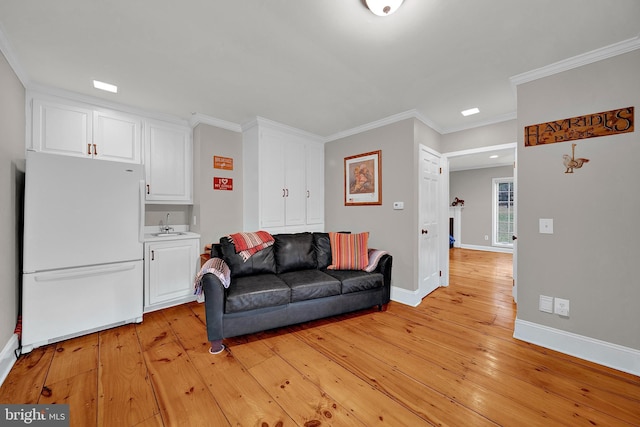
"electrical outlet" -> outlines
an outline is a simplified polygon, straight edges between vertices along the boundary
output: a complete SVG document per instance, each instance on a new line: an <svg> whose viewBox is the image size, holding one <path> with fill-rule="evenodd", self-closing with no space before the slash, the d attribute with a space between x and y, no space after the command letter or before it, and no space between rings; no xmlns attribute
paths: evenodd
<svg viewBox="0 0 640 427"><path fill-rule="evenodd" d="M554 301L554 313L564 317L569 317L570 307L570 301L567 299L555 298Z"/></svg>
<svg viewBox="0 0 640 427"><path fill-rule="evenodd" d="M485 235L484 238L485 241L489 240L489 236L487 235Z"/></svg>

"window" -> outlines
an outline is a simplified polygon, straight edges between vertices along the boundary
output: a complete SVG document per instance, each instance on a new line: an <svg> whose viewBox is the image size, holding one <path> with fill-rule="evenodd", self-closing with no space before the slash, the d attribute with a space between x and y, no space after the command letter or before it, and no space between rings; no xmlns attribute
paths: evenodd
<svg viewBox="0 0 640 427"><path fill-rule="evenodd" d="M513 178L493 178L493 245L500 246L513 247L513 242L512 238L514 233L514 197Z"/></svg>

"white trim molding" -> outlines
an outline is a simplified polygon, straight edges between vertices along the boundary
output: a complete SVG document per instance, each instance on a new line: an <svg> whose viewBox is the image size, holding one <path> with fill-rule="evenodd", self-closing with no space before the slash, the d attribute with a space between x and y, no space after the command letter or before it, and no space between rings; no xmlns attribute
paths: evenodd
<svg viewBox="0 0 640 427"><path fill-rule="evenodd" d="M640 48L640 36L635 37L598 49L557 62L552 64L511 77L510 80L512 86L516 86L576 68L593 63L632 51Z"/></svg>
<svg viewBox="0 0 640 427"><path fill-rule="evenodd" d="M490 246L470 245L461 243L459 248L466 249L484 251L492 252L505 253L513 253L513 248L506 247Z"/></svg>
<svg viewBox="0 0 640 427"><path fill-rule="evenodd" d="M199 124L205 124L216 127L240 133L242 132L242 125L232 122L205 115L200 113L193 113L189 121L190 127L195 128Z"/></svg>
<svg viewBox="0 0 640 427"><path fill-rule="evenodd" d="M640 375L640 350L630 348L561 330L519 319L515 319L514 338L592 362L635 375Z"/></svg>
<svg viewBox="0 0 640 427"><path fill-rule="evenodd" d="M19 342L17 334L13 334L0 353L0 386L3 384L10 371L16 362L16 358L15 354L19 347Z"/></svg>
<svg viewBox="0 0 640 427"><path fill-rule="evenodd" d="M413 307L417 307L421 303L422 299L419 294L417 290L411 291L401 288L392 285L391 290L391 300L397 302Z"/></svg>

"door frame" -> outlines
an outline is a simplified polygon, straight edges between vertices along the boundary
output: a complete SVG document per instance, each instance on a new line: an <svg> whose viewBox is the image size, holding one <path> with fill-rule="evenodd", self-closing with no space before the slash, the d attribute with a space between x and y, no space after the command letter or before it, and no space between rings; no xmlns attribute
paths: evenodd
<svg viewBox="0 0 640 427"><path fill-rule="evenodd" d="M441 162L443 169L442 178L440 181L441 198L442 199L440 216L445 219L449 217L449 160L450 158L512 148L517 153L517 142L509 143L475 148L457 151L443 153ZM441 237L441 255L440 262L442 274L441 282L441 286L449 286L449 257L443 255L448 253L449 249L449 240ZM513 292L514 300L517 301L516 259L517 245L514 243L513 254L513 275L514 285ZM442 220L441 223L440 236L449 236L449 221ZM516 192L517 190L517 180L515 170L514 172L514 186ZM517 227L517 217L514 222L514 227ZM514 228L514 235L517 235L517 230ZM517 215L517 207L515 213Z"/></svg>

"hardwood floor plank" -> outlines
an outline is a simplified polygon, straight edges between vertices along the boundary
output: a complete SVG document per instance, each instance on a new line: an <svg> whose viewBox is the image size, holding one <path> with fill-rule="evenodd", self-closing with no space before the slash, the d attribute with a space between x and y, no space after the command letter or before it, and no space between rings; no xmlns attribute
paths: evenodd
<svg viewBox="0 0 640 427"><path fill-rule="evenodd" d="M40 397L55 350L55 345L47 345L33 350L29 353L21 356L15 364L0 388L0 403L14 403L36 404Z"/></svg>
<svg viewBox="0 0 640 427"><path fill-rule="evenodd" d="M226 426L230 425L217 403L183 348L177 343L173 341L168 341L160 345L152 346L144 350L143 354L150 376L162 416L163 421L165 426Z"/></svg>
<svg viewBox="0 0 640 427"><path fill-rule="evenodd" d="M98 426L133 426L153 417L160 412L153 392L144 360L142 356L135 325L131 324L103 331L99 335L99 365L98 388Z"/></svg>
<svg viewBox="0 0 640 427"><path fill-rule="evenodd" d="M71 339L55 344L55 351L53 359L47 375L47 382L52 383L59 382L77 375L83 372L96 369L98 357L98 334L91 334Z"/></svg>
<svg viewBox="0 0 640 427"><path fill-rule="evenodd" d="M82 427L95 425L97 417L97 401L96 397L98 369L91 369L82 371L76 375L61 377L59 381L51 383L49 381L46 386L50 393L46 393L41 396L38 403L41 404L69 404L69 425L72 427ZM86 360L93 360L90 356Z"/></svg>
<svg viewBox="0 0 640 427"><path fill-rule="evenodd" d="M375 347L370 347L371 339L351 330L332 326L325 328L301 329L295 334L306 342L319 347L324 355L335 361L367 383L389 396L418 415L424 420L434 425L449 426L469 425L478 426L496 426L491 421L419 380L414 374L408 375L396 363L403 359L395 357L399 351L392 343L375 342ZM380 352L392 355L389 359L379 358ZM425 366L419 361L420 369Z"/></svg>
<svg viewBox="0 0 640 427"><path fill-rule="evenodd" d="M432 425L404 406L389 398L382 392L359 378L346 369L313 348L307 345L291 334L284 333L273 337L267 337L262 341L306 378L337 402L349 413L356 417L367 426L411 426Z"/></svg>
<svg viewBox="0 0 640 427"><path fill-rule="evenodd" d="M213 355L208 352L210 344L206 339L206 329L198 315L192 311L190 305L181 305L165 312L166 317L170 319L171 327L183 343L187 342L191 344L186 350L195 367L231 424L237 426L277 426L281 427L297 425L265 390L262 386L242 365L231 352L227 351L219 355Z"/></svg>

